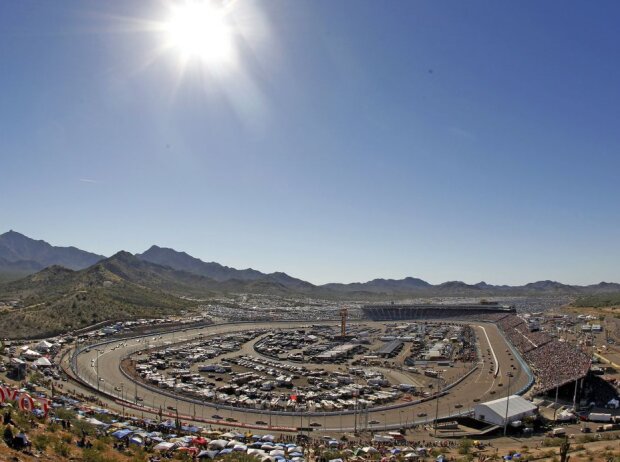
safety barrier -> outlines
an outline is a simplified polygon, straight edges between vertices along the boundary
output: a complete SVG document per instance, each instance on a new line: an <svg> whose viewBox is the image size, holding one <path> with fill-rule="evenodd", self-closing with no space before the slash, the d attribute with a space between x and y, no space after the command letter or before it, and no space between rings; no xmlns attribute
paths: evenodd
<svg viewBox="0 0 620 462"><path fill-rule="evenodd" d="M282 411L266 410L238 407L217 403L203 401L189 397L171 393L143 382L138 382L140 386L158 394L193 404L232 411L239 411L264 415L298 416L321 417L348 415L352 415L360 412L360 410L351 410L320 412L288 411ZM413 401L369 408L362 411L381 412L403 409L429 401L438 397L445 396L449 390L463 381L478 369L477 364L466 374L442 389L440 393ZM91 344L84 345L74 351L71 360L71 368L75 376L79 377L79 381L90 389L96 390L78 375L77 356L87 349L96 348L123 340L131 340L148 337L147 333L121 339L117 338ZM189 331L206 327L216 327L238 325L257 324L253 321L239 321L215 324L194 328L185 327L168 331L165 334ZM139 350L138 349L123 356L118 366L121 373L131 382L136 382L135 378L130 376L121 366L122 361ZM114 395L97 390L99 393L118 400ZM291 323L295 320L283 320L281 321L270 321L274 323ZM319 322L339 322L339 319L327 319ZM297 320L302 323L313 322L306 320ZM130 401L120 400L130 405Z"/></svg>
<svg viewBox="0 0 620 462"><path fill-rule="evenodd" d="M505 335L503 331L498 327L498 331L503 338L506 342L513 355L517 360L521 367L527 374L529 379L527 384L513 394L522 395L526 393L533 385L535 381L535 377L530 367L518 351L509 340Z"/></svg>

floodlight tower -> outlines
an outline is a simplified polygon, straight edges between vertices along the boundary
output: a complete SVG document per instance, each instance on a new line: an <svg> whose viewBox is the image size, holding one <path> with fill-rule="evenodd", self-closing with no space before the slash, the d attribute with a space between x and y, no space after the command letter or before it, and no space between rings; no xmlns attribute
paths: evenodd
<svg viewBox="0 0 620 462"><path fill-rule="evenodd" d="M347 320L348 312L347 308L343 308L340 310L341 324L341 337L345 338L346 334L346 324Z"/></svg>

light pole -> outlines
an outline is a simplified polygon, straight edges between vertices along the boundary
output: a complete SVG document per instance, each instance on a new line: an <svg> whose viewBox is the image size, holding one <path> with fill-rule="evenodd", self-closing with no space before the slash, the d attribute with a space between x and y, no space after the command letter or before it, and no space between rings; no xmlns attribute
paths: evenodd
<svg viewBox="0 0 620 462"><path fill-rule="evenodd" d="M510 389L511 377L514 375L510 372L508 372L508 384L506 402L506 408L504 426L503 435L506 436L507 430L508 421L509 403L510 393Z"/></svg>
<svg viewBox="0 0 620 462"><path fill-rule="evenodd" d="M121 394L122 410L122 414L123 418L125 417L125 413L124 398L124 383L122 382L120 383L121 389Z"/></svg>
<svg viewBox="0 0 620 462"><path fill-rule="evenodd" d="M101 350L97 349L96 367L97 383L97 390L99 393L100 387L99 381L100 383L99 376L99 355L100 351Z"/></svg>
<svg viewBox="0 0 620 462"><path fill-rule="evenodd" d="M437 375L437 379L436 400L436 409L434 425L434 436L436 437L437 433L438 419L439 404L440 388L440 377L438 373Z"/></svg>
<svg viewBox="0 0 620 462"><path fill-rule="evenodd" d="M557 410L558 406L557 407L558 399L559 389L559 385L556 385L556 389L554 407L554 411L553 418L555 424Z"/></svg>
<svg viewBox="0 0 620 462"><path fill-rule="evenodd" d="M79 371L78 366L79 368L79 362L77 359L79 348L79 336L76 336L75 343L75 349L76 356L75 366L76 370L76 374L79 378Z"/></svg>
<svg viewBox="0 0 620 462"><path fill-rule="evenodd" d="M358 403L358 399L359 391L360 390L356 389L355 394L354 413L354 434L357 434L357 421Z"/></svg>
<svg viewBox="0 0 620 462"><path fill-rule="evenodd" d="M173 389L175 396L175 408L178 415L178 396L177 381L177 377L175 377L174 380L174 389Z"/></svg>

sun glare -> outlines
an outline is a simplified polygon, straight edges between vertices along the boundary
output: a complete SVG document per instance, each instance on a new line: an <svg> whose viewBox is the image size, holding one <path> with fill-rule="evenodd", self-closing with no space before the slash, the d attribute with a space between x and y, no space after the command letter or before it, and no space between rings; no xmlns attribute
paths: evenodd
<svg viewBox="0 0 620 462"><path fill-rule="evenodd" d="M171 15L167 22L165 27L170 47L178 50L184 60L197 59L209 64L216 64L225 61L231 57L232 51L232 34L226 23L223 10L215 7L206 1L198 1L194 0L177 5L171 10Z"/></svg>

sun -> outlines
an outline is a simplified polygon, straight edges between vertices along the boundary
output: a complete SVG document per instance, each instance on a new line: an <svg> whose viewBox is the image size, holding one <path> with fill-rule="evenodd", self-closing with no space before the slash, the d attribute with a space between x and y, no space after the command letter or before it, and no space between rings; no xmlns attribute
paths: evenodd
<svg viewBox="0 0 620 462"><path fill-rule="evenodd" d="M176 50L180 54L184 61L193 60L199 60L206 64L216 64L224 62L230 59L233 51L233 39L231 31L226 22L225 10L217 7L205 0L188 0L182 3L171 7L170 16L164 24L168 47Z"/></svg>

